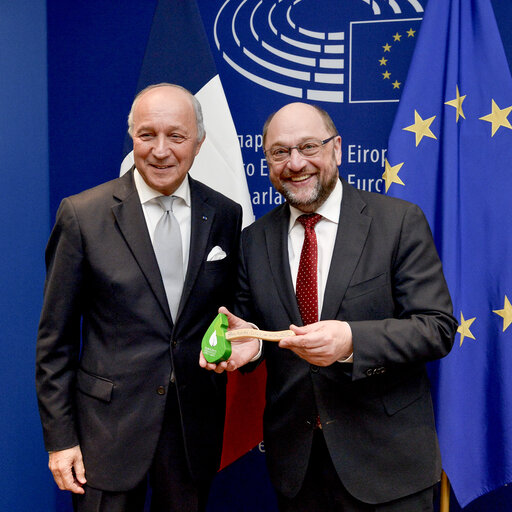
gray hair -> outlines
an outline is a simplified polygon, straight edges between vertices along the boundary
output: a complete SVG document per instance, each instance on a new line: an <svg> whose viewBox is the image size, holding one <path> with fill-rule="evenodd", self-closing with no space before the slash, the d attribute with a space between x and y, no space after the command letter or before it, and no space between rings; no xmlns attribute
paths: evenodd
<svg viewBox="0 0 512 512"><path fill-rule="evenodd" d="M128 132L131 137L133 137L133 131L134 123L133 116L135 108L142 95L153 89L161 87L172 87L181 90L189 95L194 111L196 119L197 137L199 142L204 139L205 131L203 117L201 105L195 96L187 89L179 85L164 82L162 83L150 85L143 89L135 96L128 117Z"/></svg>

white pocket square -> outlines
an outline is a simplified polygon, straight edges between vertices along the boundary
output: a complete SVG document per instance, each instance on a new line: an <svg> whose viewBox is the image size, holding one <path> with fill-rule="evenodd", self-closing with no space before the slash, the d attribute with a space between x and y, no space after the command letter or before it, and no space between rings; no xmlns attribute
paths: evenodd
<svg viewBox="0 0 512 512"><path fill-rule="evenodd" d="M215 246L210 252L207 257L207 262L214 261L222 260L222 259L226 258L227 254L224 252L220 246Z"/></svg>

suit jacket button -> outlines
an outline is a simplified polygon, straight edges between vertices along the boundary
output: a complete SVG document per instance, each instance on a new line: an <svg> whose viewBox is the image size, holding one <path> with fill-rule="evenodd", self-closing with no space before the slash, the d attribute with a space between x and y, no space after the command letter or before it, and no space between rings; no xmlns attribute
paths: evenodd
<svg viewBox="0 0 512 512"><path fill-rule="evenodd" d="M172 346L174 349L177 345L177 342L178 341L174 340L172 342Z"/></svg>
<svg viewBox="0 0 512 512"><path fill-rule="evenodd" d="M164 395L166 391L165 392L165 387L163 386L159 386L157 389L157 394L162 395Z"/></svg>
<svg viewBox="0 0 512 512"><path fill-rule="evenodd" d="M366 375L368 376L372 376L374 374L374 370L372 369L367 369L366 371Z"/></svg>

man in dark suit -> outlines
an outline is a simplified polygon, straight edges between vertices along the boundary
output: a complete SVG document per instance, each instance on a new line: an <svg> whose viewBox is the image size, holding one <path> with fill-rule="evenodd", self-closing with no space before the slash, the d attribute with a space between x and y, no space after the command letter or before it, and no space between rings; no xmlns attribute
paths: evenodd
<svg viewBox="0 0 512 512"><path fill-rule="evenodd" d="M328 113L310 105L295 102L282 108L266 122L263 141L272 184L287 200L242 232L239 278L235 315L228 313L230 328L246 327L245 319L266 330L292 329L295 334L276 343L266 341L263 350L268 372L264 421L264 441L269 472L282 511L414 511L433 510L433 486L440 479L441 465L425 363L443 357L451 349L457 325L440 263L427 222L419 208L407 202L354 189L337 174L341 159L341 139ZM236 369L256 357L258 342L251 340L234 345L231 359L216 366L201 360L201 365L218 372Z"/></svg>
<svg viewBox="0 0 512 512"><path fill-rule="evenodd" d="M196 363L202 335L221 304L232 301L232 284L242 216L240 206L187 175L205 137L200 104L187 90L167 83L146 88L135 98L129 118L129 132L133 138L135 167L122 177L63 200L46 250L47 276L38 336L36 383L46 448L49 452L49 466L59 487L72 491L76 511L143 511L148 475L152 488L152 511L197 511L205 508L209 486L220 462L225 404L225 377L201 370ZM173 224L174 242L162 251L162 244L168 243L168 226ZM170 211L163 206L166 197L174 197Z"/></svg>

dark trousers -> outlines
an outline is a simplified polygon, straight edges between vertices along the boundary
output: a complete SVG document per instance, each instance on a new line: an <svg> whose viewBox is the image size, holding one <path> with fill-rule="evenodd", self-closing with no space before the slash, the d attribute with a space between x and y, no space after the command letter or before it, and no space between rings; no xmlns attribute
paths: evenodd
<svg viewBox="0 0 512 512"><path fill-rule="evenodd" d="M203 512L206 508L211 481L198 483L193 481L190 476L186 459L179 415L175 386L169 386L169 390L162 430L153 461L148 475L137 487L126 492L114 492L104 491L85 485L85 495L73 495L73 505L75 512L143 512L146 496L148 481L151 487L151 512Z"/></svg>
<svg viewBox="0 0 512 512"><path fill-rule="evenodd" d="M288 498L277 492L278 504L280 512L410 512L433 512L433 488L429 488L420 492L388 503L377 505L366 504L353 497L344 487L338 476L331 459L321 430L317 429L315 433L309 464L302 488L294 498Z"/></svg>

